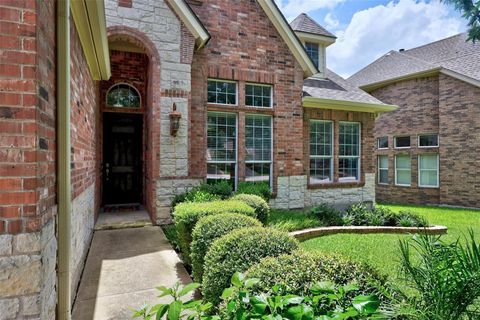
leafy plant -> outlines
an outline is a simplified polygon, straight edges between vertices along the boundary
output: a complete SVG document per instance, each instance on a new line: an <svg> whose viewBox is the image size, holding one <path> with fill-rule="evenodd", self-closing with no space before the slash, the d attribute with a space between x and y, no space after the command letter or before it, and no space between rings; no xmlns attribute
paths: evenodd
<svg viewBox="0 0 480 320"><path fill-rule="evenodd" d="M205 256L213 242L217 239L229 233L234 230L247 227L260 227L263 225L256 219L240 214L227 213L218 215L208 216L200 219L193 230L192 235L191 252L192 268L195 281L201 282L203 275L203 268Z"/></svg>
<svg viewBox="0 0 480 320"><path fill-rule="evenodd" d="M341 212L340 212L334 208L327 204L323 203L310 209L310 213L313 215L322 222L326 226L336 226L343 225L343 222Z"/></svg>
<svg viewBox="0 0 480 320"><path fill-rule="evenodd" d="M467 23L469 28L468 33L468 39L475 43L476 41L480 41L480 0L441 0L444 2L449 3L454 5L456 10L460 12L464 18L468 21Z"/></svg>
<svg viewBox="0 0 480 320"><path fill-rule="evenodd" d="M261 197L266 201L268 202L271 198L272 194L271 189L269 184L264 182L248 182L245 181L238 183L237 189L237 193L240 194L251 194L256 195Z"/></svg>
<svg viewBox="0 0 480 320"><path fill-rule="evenodd" d="M173 215L179 239L179 245L181 249L182 255L185 263L191 264L190 255L190 247L192 239L191 238L192 231L198 220L203 217L213 215L225 213L237 213L249 216L256 217L255 210L243 202L231 200L224 200L222 201L216 201L205 203L182 203L176 206Z"/></svg>
<svg viewBox="0 0 480 320"><path fill-rule="evenodd" d="M215 195L219 196L223 200L227 199L232 196L233 190L232 186L229 181L225 180L221 180L213 183L202 183L199 188L200 191L206 192Z"/></svg>
<svg viewBox="0 0 480 320"><path fill-rule="evenodd" d="M446 243L442 241L440 236L415 236L411 241L405 240L400 242L401 261L405 279L419 294L408 299L409 308L403 310L410 318L423 320L432 319L442 320L453 319L480 319L480 313L473 308L476 300L480 298L480 245L476 243L475 237L472 230L464 246L459 240L453 243ZM417 259L412 257L412 253L416 254Z"/></svg>
<svg viewBox="0 0 480 320"><path fill-rule="evenodd" d="M222 181L214 183L203 183L196 187L194 187L187 191L177 195L173 198L171 206L173 211L177 205L184 202L208 202L218 200L223 200L228 198L232 195L233 191L232 186L226 181Z"/></svg>
<svg viewBox="0 0 480 320"><path fill-rule="evenodd" d="M230 199L235 200L241 201L252 207L255 210L258 221L259 220L265 225L268 221L269 214L270 212L270 208L268 204L262 197L252 194L237 194Z"/></svg>
<svg viewBox="0 0 480 320"><path fill-rule="evenodd" d="M219 302L219 297L224 289L228 287L231 276L237 271L243 272L263 258L268 257L275 257L284 254L290 253L299 248L299 242L287 233L274 229L257 227L235 230L215 241L208 251L204 261L203 290L203 294L206 300L215 304Z"/></svg>
<svg viewBox="0 0 480 320"><path fill-rule="evenodd" d="M346 294L358 290L354 285L337 286L328 282L315 283L309 290L308 295L292 295L284 285L274 285L269 293L262 293L256 294L251 291L260 280L253 278L245 278L241 273L235 273L231 279L232 287L225 289L221 298L225 300L226 307L222 315L222 319L283 319L300 320L319 319L323 320L332 319L363 319L381 315L378 311L381 301L374 295L367 296L361 295L354 298L351 303L343 304Z"/></svg>
<svg viewBox="0 0 480 320"><path fill-rule="evenodd" d="M158 298L167 297L171 297L173 301L167 304L158 304L151 307L147 305L142 306L140 309L136 310L133 316L135 318L142 318L146 320L155 319L159 320L165 317L169 320L177 320L181 319L194 320L220 320L220 317L216 316L210 316L207 314L212 307L212 303L204 303L200 300L191 300L184 302L180 299L188 295L201 286L197 283L191 283L185 286L181 286L178 282L171 288L163 287L156 287L161 293Z"/></svg>

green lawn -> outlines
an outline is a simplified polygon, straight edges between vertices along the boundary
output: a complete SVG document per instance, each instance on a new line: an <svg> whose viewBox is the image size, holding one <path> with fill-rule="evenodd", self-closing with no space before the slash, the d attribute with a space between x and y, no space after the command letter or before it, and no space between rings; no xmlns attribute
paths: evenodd
<svg viewBox="0 0 480 320"><path fill-rule="evenodd" d="M412 235L395 235L379 234L361 235L341 234L321 237L305 241L302 245L307 251L322 251L334 253L340 253L353 259L365 262L375 267L385 274L389 275L393 281L398 280L398 263L399 259L398 240L410 237ZM475 210L459 209L419 206L388 205L387 207L395 211L408 210L415 212L422 215L427 218L431 225L444 225L448 227L448 234L442 238L447 241L453 241L467 234L470 227L480 240L480 210Z"/></svg>

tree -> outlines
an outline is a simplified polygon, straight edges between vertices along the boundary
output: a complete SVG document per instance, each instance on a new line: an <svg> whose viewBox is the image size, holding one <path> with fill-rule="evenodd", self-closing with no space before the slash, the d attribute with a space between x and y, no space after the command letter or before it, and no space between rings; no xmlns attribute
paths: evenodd
<svg viewBox="0 0 480 320"><path fill-rule="evenodd" d="M461 12L463 17L467 19L469 28L468 33L468 40L475 42L480 40L480 0L442 0L443 2L448 3L453 5L457 11Z"/></svg>

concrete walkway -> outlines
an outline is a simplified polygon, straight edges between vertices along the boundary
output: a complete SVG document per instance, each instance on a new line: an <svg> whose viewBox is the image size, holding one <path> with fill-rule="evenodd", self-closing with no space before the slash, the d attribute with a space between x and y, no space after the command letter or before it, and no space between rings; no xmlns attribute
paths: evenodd
<svg viewBox="0 0 480 320"><path fill-rule="evenodd" d="M132 319L132 310L140 307L146 302L151 305L162 301L157 297L159 292L154 288L161 285L170 286L179 281L185 284L191 281L179 258L167 240L161 228L150 226L149 227L95 231L90 251L87 260L73 310L73 320L110 319Z"/></svg>

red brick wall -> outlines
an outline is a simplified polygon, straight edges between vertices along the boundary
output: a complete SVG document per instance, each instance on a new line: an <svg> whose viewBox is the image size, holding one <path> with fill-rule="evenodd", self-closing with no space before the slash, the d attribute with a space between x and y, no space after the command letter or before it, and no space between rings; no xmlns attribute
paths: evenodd
<svg viewBox="0 0 480 320"><path fill-rule="evenodd" d="M51 1L46 2L26 1L1 1L0 6L0 182L0 232L14 233L38 231L55 213L55 24L55 3Z"/></svg>
<svg viewBox="0 0 480 320"><path fill-rule="evenodd" d="M365 183L365 173L374 173L374 139L373 135L374 123L374 115L370 113L348 112L349 111L330 110L307 108L304 115L304 134L303 138L304 144L304 152L305 166L307 169L307 174L309 174L309 161L310 153L309 149L310 137L310 120L330 120L334 122L334 154L333 158L334 164L334 183L309 186L313 188L335 188L363 186ZM350 183L338 182L339 174L338 168L339 160L338 148L339 142L339 121L347 121L360 123L361 129L361 161L360 170L361 168L360 182Z"/></svg>
<svg viewBox="0 0 480 320"><path fill-rule="evenodd" d="M301 96L303 80L303 73L298 63L260 6L254 1L232 1L208 0L204 1L193 1L191 6L209 31L212 37L205 48L194 54L192 69L192 92L190 138L190 176L195 177L206 177L206 161L205 157L206 143L206 110L220 110L234 112L239 112L240 125L245 112L252 112L252 108L245 107L244 98L244 82L255 82L273 85L274 106L272 110L262 111L273 115L274 137L274 176L293 175L300 175L305 173L303 154L303 112L301 104ZM207 106L207 78L216 78L234 80L239 82L239 105L235 107L221 107ZM244 138L239 134L239 157L238 166L241 170L245 165L241 153Z"/></svg>
<svg viewBox="0 0 480 320"><path fill-rule="evenodd" d="M398 82L376 90L370 93L385 103L396 104L400 106L399 110L381 115L376 121L375 130L375 137L389 136L389 150L377 150L377 155L389 155L389 185L377 185L376 190L377 201L384 202L409 203L416 204L443 204L473 207L480 207L480 171L478 167L480 160L479 152L480 144L480 116L478 111L480 106L480 89L459 80L441 74L437 76ZM440 153L440 188L418 188L418 155L424 153ZM394 186L394 157L398 154L409 154L411 157L412 187ZM439 133L439 148L417 148L418 135L425 133ZM411 149L396 150L393 147L393 139L395 135L411 135Z"/></svg>
<svg viewBox="0 0 480 320"><path fill-rule="evenodd" d="M377 150L377 155L389 155L389 185L376 184L376 197L379 202L422 204L439 204L439 188L418 188L418 154L430 152L438 152L438 148L422 149L417 148L418 134L439 132L439 111L438 107L439 93L439 79L438 76L402 81L389 85L371 92L371 94L383 102L398 105L398 110L380 115L375 124L375 138L389 136L389 150ZM394 159L397 154L411 154L411 181L411 187L395 186L395 178ZM411 149L394 149L394 136L410 135ZM377 145L375 140L375 150Z"/></svg>
<svg viewBox="0 0 480 320"><path fill-rule="evenodd" d="M440 79L440 99L439 103L440 115L440 151L442 155L440 167L440 200L443 204L467 206L480 208L480 89L460 80L441 74Z"/></svg>
<svg viewBox="0 0 480 320"><path fill-rule="evenodd" d="M72 195L72 199L76 198L84 191L93 184L96 184L97 196L100 185L99 176L99 164L97 152L97 146L99 143L99 88L98 82L93 80L90 74L79 38L72 18L71 35L71 131L71 151L72 161L71 165ZM99 200L95 198L97 210L99 205Z"/></svg>

